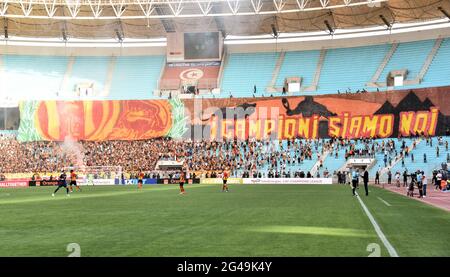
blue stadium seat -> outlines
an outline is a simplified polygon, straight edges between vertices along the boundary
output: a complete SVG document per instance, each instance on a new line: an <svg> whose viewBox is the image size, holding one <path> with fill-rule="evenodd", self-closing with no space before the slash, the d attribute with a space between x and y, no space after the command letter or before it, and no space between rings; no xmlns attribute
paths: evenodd
<svg viewBox="0 0 450 277"><path fill-rule="evenodd" d="M450 38L446 38L448 39L444 39L429 68L428 71L419 87L427 87L442 86L446 86L450 84L450 64L449 60L450 54Z"/></svg>
<svg viewBox="0 0 450 277"><path fill-rule="evenodd" d="M146 99L157 98L153 95L153 91L157 88L157 83L164 65L164 56L132 56L130 57L118 57L116 61L109 98L114 99Z"/></svg>
<svg viewBox="0 0 450 277"><path fill-rule="evenodd" d="M283 63L280 69L276 83L276 87L283 87L285 78L290 77L294 77L298 76L303 78L302 81L302 86L307 87L311 85L313 80L318 61L319 59L320 51L316 50L312 51L302 51L286 52Z"/></svg>
<svg viewBox="0 0 450 277"><path fill-rule="evenodd" d="M383 45L379 45L362 47L333 49L327 50L317 90L319 94L334 94L339 90L343 92L348 89L354 92L366 88L366 83L369 82L372 77L383 60L386 54L389 50L391 46L387 44Z"/></svg>
<svg viewBox="0 0 450 277"><path fill-rule="evenodd" d="M234 97L251 97L254 90L254 84L257 88L257 95L261 97L261 94L266 92L266 88L270 83L279 53L237 53L228 55L228 61L223 76L221 91L221 97L229 97L230 91Z"/></svg>
<svg viewBox="0 0 450 277"><path fill-rule="evenodd" d="M73 65L72 72L70 79L66 87L65 86L66 91L75 91L77 84L84 83L94 83L95 89L99 91L103 91L107 75L108 68L110 61L111 57L76 57Z"/></svg>
<svg viewBox="0 0 450 277"><path fill-rule="evenodd" d="M435 42L434 40L427 40L423 41L420 41L404 43L400 43L397 48L395 52L386 66L380 76L379 82L385 82L387 77L388 73L393 70L398 70L407 69L408 71L407 80L415 79L418 75L425 61Z"/></svg>
<svg viewBox="0 0 450 277"><path fill-rule="evenodd" d="M18 55L2 55L3 65L3 76L4 83L1 88L5 90L9 95L18 99L48 99L56 97L62 83L63 77L67 68L68 58L60 56L40 56Z"/></svg>

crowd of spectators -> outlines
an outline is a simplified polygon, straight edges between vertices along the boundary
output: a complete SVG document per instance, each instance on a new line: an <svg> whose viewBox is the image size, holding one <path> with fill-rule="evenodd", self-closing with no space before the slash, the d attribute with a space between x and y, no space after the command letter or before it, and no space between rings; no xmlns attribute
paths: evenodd
<svg viewBox="0 0 450 277"><path fill-rule="evenodd" d="M271 140L221 141L204 141L173 140L169 138L160 138L148 140L120 141L47 142L47 141L20 143L12 136L0 136L0 173L34 173L57 172L66 167L73 166L121 166L123 171L129 174L135 174L142 171L149 175L154 174L156 165L159 160L173 160L182 161L188 171L210 177L225 169L230 170L231 176L244 177L267 177L271 178L288 177L330 177L338 172L329 172L323 165L325 156L330 156L337 159L343 153L345 160L357 157L373 157L381 152L384 156L384 166L389 167L395 160L406 158L415 144L401 139L397 140L390 139L378 140L368 138L354 139L292 139L284 141ZM313 164L314 173L308 172ZM307 166L302 166L305 162L309 162ZM396 147L396 143L400 143L400 147Z"/></svg>

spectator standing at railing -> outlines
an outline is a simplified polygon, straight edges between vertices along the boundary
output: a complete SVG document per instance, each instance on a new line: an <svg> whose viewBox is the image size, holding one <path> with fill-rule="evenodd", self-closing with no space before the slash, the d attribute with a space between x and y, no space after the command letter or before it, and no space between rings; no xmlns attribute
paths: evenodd
<svg viewBox="0 0 450 277"><path fill-rule="evenodd" d="M380 174L379 170L377 170L375 174L375 184L380 184L380 180L379 176Z"/></svg>
<svg viewBox="0 0 450 277"><path fill-rule="evenodd" d="M356 190L358 187L359 172L355 169L355 171L354 169L352 173L351 177L352 175L351 181L352 179L352 192L353 196L356 196Z"/></svg>
<svg viewBox="0 0 450 277"><path fill-rule="evenodd" d="M408 176L406 168L403 173L403 187L406 187L407 185L407 178Z"/></svg>
<svg viewBox="0 0 450 277"><path fill-rule="evenodd" d="M440 190L441 188L442 174L439 170L436 175L435 188L435 190L439 189Z"/></svg>
<svg viewBox="0 0 450 277"><path fill-rule="evenodd" d="M363 174L363 180L365 191L365 195L368 196L369 194L368 186L369 178L369 174L367 168L366 168Z"/></svg>
<svg viewBox="0 0 450 277"><path fill-rule="evenodd" d="M422 179L423 193L423 197L426 198L427 186L428 181L427 180L427 176L426 176L424 171L422 171Z"/></svg>

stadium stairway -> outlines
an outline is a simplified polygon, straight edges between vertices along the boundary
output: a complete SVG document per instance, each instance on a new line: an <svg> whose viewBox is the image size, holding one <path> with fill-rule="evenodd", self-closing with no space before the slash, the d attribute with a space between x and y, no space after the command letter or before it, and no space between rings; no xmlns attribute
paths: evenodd
<svg viewBox="0 0 450 277"><path fill-rule="evenodd" d="M417 77L419 83L420 82L423 80L423 79L435 57L437 53L438 52L443 40L442 38L439 38L435 40L435 43L429 54L426 59Z"/></svg>
<svg viewBox="0 0 450 277"><path fill-rule="evenodd" d="M322 172L326 169L331 174L340 169L345 163L346 162L345 157L345 152L346 148L344 147L339 147L341 148L337 151L335 147L332 152L329 153L329 154L324 161L323 166L323 168ZM336 150L339 156L337 157L335 156Z"/></svg>
<svg viewBox="0 0 450 277"><path fill-rule="evenodd" d="M324 151L322 156L319 158L318 158L310 171L313 176L316 176L317 172L322 176L323 170L324 172L326 168L329 172L330 173L334 172L332 171L331 171L326 167L324 166L324 162L330 154L330 151ZM322 161L322 168L320 168L320 164Z"/></svg>
<svg viewBox="0 0 450 277"><path fill-rule="evenodd" d="M417 87L423 87L444 86L449 84L450 68L450 64L448 61L448 57L450 57L450 38L445 38L441 43L426 73L423 78L421 84Z"/></svg>
<svg viewBox="0 0 450 277"><path fill-rule="evenodd" d="M285 52L281 52L276 63L275 68L273 72L272 78L270 83L267 88L266 91L270 93L275 92L281 92L283 88L275 87L275 85L277 81L278 76L285 59ZM284 85L280 86L282 87Z"/></svg>
<svg viewBox="0 0 450 277"><path fill-rule="evenodd" d="M400 162L401 164L401 142L397 140L396 145L396 149L398 153L397 156L393 157L392 162L391 164L386 167L381 168L380 173L380 180L387 180L387 174L389 170L390 170L393 176L395 175L395 168ZM409 151L414 151L420 143L421 142L421 138L415 139L417 138L411 138L409 139L405 139L410 141L410 143L406 146L411 150ZM376 170L375 169L374 174L370 179L375 178L375 174ZM415 141L416 147L414 148L413 149L413 145ZM382 157L381 162L384 163L383 159Z"/></svg>
<svg viewBox="0 0 450 277"><path fill-rule="evenodd" d="M393 173L398 171L402 173L405 169L409 172L413 172L419 170L423 171L430 177L433 170L440 168L442 163L446 163L447 153L450 153L445 150L445 141L450 141L450 137L443 137L443 144L439 145L436 138L433 138L433 146L426 145L426 140L422 139L419 143L416 144L416 148L411 151L408 157L404 158L405 164L403 168L402 164L400 159L394 166L393 164L392 171ZM440 152L438 157L436 154L436 147L439 147ZM428 161L424 162L424 155L425 153ZM412 153L414 156L414 161L410 158Z"/></svg>
<svg viewBox="0 0 450 277"><path fill-rule="evenodd" d="M424 41L418 41L414 42L400 43L382 73L379 77L378 82L382 83L385 82L388 75L390 71L397 70L401 70L406 69L408 73L406 80L412 81L417 78L427 58L435 43L435 40L426 40Z"/></svg>
<svg viewBox="0 0 450 277"><path fill-rule="evenodd" d="M377 86L376 84L381 75L395 52L398 46L398 43L393 43L391 46L391 47L387 53L386 54L382 62L379 66L372 78L370 83L367 85L372 86Z"/></svg>

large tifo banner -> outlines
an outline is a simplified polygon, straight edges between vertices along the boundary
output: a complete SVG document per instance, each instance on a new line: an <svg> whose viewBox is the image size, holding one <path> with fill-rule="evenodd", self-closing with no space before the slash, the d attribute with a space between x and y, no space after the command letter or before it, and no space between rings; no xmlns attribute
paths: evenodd
<svg viewBox="0 0 450 277"><path fill-rule="evenodd" d="M105 140L134 140L168 136L180 136L185 132L184 113L183 103L179 100L128 100L122 101L113 100L109 101L24 101L20 103L20 123L18 139L22 141L50 140L61 141L68 136L76 140L90 140L94 141ZM176 124L176 119L180 124Z"/></svg>
<svg viewBox="0 0 450 277"><path fill-rule="evenodd" d="M25 101L20 104L20 125L18 137L20 141L51 140L63 140L68 136L78 140L131 140L161 137L207 139L287 139L296 137L307 138L343 137L350 138L373 137L384 138L422 134L431 135L444 135L450 131L450 87L405 91L379 92L342 95L305 96L289 97L200 99L170 100L81 101Z"/></svg>

